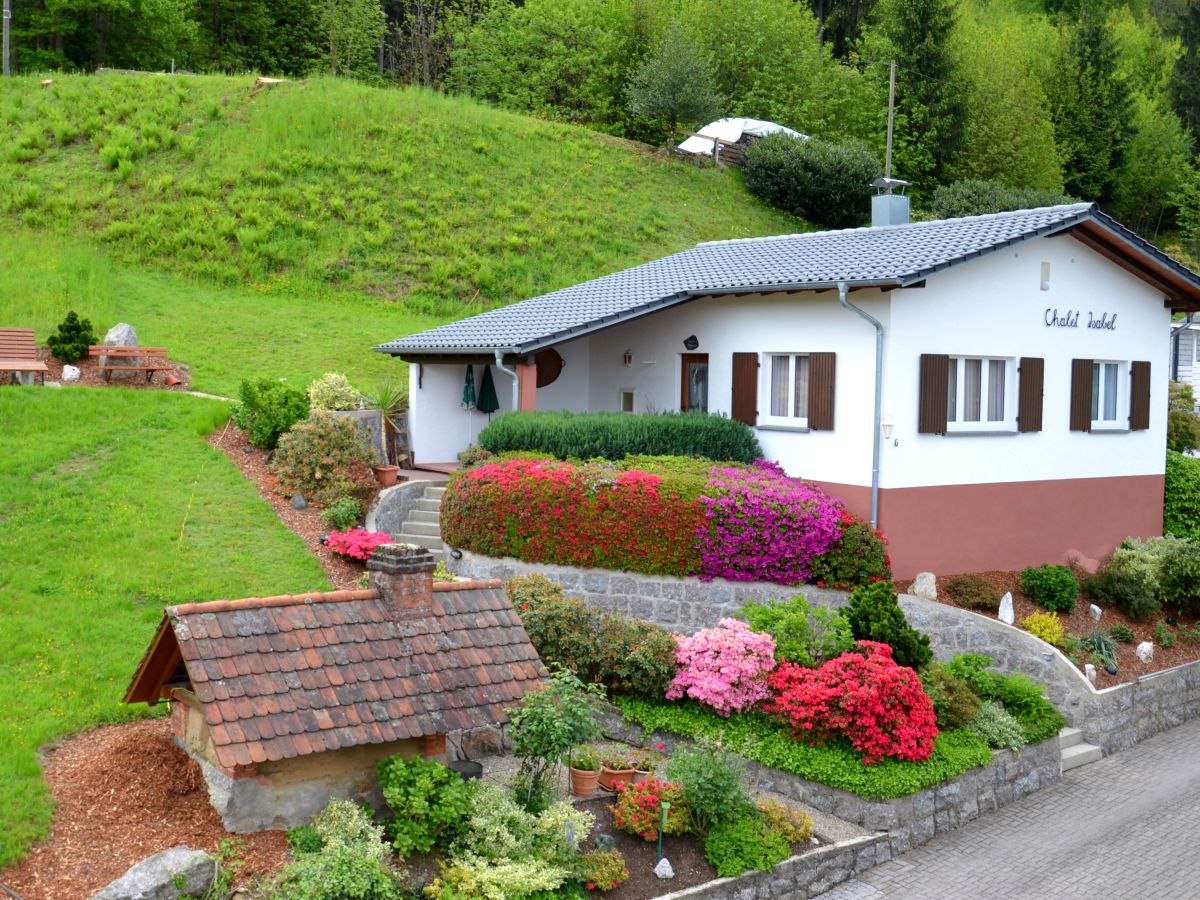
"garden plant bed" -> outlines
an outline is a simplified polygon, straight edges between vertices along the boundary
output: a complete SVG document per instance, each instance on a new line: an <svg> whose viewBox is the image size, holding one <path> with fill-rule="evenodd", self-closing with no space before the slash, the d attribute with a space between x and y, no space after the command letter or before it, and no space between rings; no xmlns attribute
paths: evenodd
<svg viewBox="0 0 1200 900"><path fill-rule="evenodd" d="M188 365L159 357L147 357L142 360L145 364L173 366L169 371L155 372L152 380L148 382L143 372L132 372L127 378L116 374L111 380L105 379L98 367L98 358L85 357L73 364L81 371L78 381L63 384L68 387L79 385L89 387L125 387L141 390L163 390L175 392L187 392L190 388L190 371ZM64 363L53 355L47 346L38 346L38 359L46 365L45 382L61 382ZM164 383L169 375L179 379L178 384L168 386ZM7 383L7 373L0 379L0 383Z"/></svg>
<svg viewBox="0 0 1200 900"><path fill-rule="evenodd" d="M1139 677L1200 659L1200 642L1190 642L1179 637L1172 648L1164 648L1154 639L1154 628L1161 617L1152 617L1142 622L1135 622L1113 606L1097 602L1104 612L1098 623L1089 615L1089 605L1094 601L1082 592L1071 614L1059 613L1059 617L1068 633L1084 637L1096 629L1107 630L1118 624L1128 626L1137 635L1133 643L1116 643L1118 674L1109 676L1102 667L1097 667L1096 687L1101 689L1123 683L1136 681ZM1015 623L1018 627L1027 616L1046 611L1020 590L1020 572L990 571L975 574L986 581L999 595L1012 592ZM1135 647L1142 641L1155 642L1153 661L1148 664L1142 663L1135 654ZM937 580L938 602L960 609L947 594L947 584L953 576L939 576ZM1082 673L1083 663L1090 662L1090 654L1080 650L1079 667ZM908 592L912 581L904 581L896 583L897 591ZM980 614L998 621L998 612L971 610ZM1193 617L1179 617L1179 626L1193 625Z"/></svg>
<svg viewBox="0 0 1200 900"><path fill-rule="evenodd" d="M285 833L276 831L237 836L228 833L211 805L199 766L175 745L166 719L154 719L102 727L72 737L43 752L45 775L58 807L51 839L35 848L17 866L0 873L0 881L26 900L76 900L100 889L145 857L181 844L213 853L223 841L235 837L242 842L240 856L246 864L235 881L245 884L254 876L271 874L286 861L288 852Z"/></svg>
<svg viewBox="0 0 1200 900"><path fill-rule="evenodd" d="M295 533L319 559L335 589L344 590L357 588L360 577L366 572L365 563L333 552L321 543L321 538L331 530L321 518L321 507L314 503L302 510L293 509L290 498L276 491L277 478L270 470L268 462L269 453L251 444L245 432L235 426L231 421L208 437L209 443L224 452L247 479L254 482L261 497L269 503L285 526ZM369 498L363 507L369 505Z"/></svg>

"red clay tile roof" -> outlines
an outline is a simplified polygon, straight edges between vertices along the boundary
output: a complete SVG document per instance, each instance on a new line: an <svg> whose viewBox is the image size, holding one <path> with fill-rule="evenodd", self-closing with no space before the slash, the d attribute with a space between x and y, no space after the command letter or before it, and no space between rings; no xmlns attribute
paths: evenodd
<svg viewBox="0 0 1200 900"><path fill-rule="evenodd" d="M499 581L434 584L430 615L395 619L374 589L187 604L168 608L126 696L126 702L157 702L181 661L209 725L219 761L226 770L344 747L447 733L506 721L505 711L540 681L542 665Z"/></svg>

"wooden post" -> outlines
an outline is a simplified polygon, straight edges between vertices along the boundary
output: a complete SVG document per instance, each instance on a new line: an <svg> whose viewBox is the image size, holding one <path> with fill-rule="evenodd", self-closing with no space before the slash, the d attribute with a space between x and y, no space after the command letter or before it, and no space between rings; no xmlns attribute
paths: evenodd
<svg viewBox="0 0 1200 900"><path fill-rule="evenodd" d="M515 368L518 376L519 393L518 406L519 411L536 411L537 368L535 364L517 364Z"/></svg>

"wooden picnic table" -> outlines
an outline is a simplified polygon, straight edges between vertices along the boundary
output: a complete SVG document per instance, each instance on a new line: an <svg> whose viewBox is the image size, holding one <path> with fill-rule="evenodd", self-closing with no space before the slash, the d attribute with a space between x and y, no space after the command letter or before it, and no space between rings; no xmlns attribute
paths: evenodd
<svg viewBox="0 0 1200 900"><path fill-rule="evenodd" d="M168 358L167 348L161 347L119 346L115 345L93 345L88 348L89 356L109 360L105 363L97 366L107 380L111 380L112 371L145 371L147 382L151 381L155 372L172 370L174 366L142 362L143 358ZM113 363L114 359L119 361L124 360L125 364Z"/></svg>

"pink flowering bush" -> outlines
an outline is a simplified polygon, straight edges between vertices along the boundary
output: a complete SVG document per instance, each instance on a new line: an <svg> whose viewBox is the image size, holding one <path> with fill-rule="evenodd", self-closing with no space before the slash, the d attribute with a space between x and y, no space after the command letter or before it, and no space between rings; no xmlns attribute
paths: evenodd
<svg viewBox="0 0 1200 900"><path fill-rule="evenodd" d="M772 636L751 631L747 623L727 618L719 621L716 627L702 630L690 636L677 638L676 660L679 668L666 693L667 700L687 696L709 706L723 717L747 709L770 695L766 676L775 666L775 644Z"/></svg>
<svg viewBox="0 0 1200 900"><path fill-rule="evenodd" d="M700 498L706 521L697 533L701 562L700 578L707 580L718 577L739 581L768 581L787 585L802 584L810 578L813 560L831 550L842 534L842 505L813 484L788 477L779 465L760 460L751 467L713 468L709 491Z"/></svg>
<svg viewBox="0 0 1200 900"><path fill-rule="evenodd" d="M351 529L344 531L334 531L329 534L326 540L326 546L335 553L361 560L367 560L376 547L395 542L390 534L381 532L371 532L360 529Z"/></svg>
<svg viewBox="0 0 1200 900"><path fill-rule="evenodd" d="M925 761L932 755L938 732L933 704L915 671L894 661L890 645L869 641L858 641L855 650L828 661L816 670L791 663L782 663L769 678L773 696L764 709L793 728L798 736L814 744L837 738L847 738L855 750L864 754L863 763L871 766L886 757L912 761Z"/></svg>

